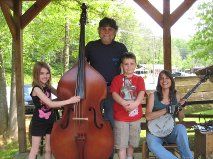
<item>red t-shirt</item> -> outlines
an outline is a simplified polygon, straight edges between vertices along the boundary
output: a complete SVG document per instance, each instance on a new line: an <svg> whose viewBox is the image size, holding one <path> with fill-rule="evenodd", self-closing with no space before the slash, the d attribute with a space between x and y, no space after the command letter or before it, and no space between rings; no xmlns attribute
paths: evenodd
<svg viewBox="0 0 213 159"><path fill-rule="evenodd" d="M140 104L137 109L130 113L125 110L121 105L116 102L115 102L113 106L114 116L114 118L115 120L127 122L136 121L142 118L142 105ZM125 97L121 91L123 87L124 83L124 76L122 73L121 75L117 75L113 80L111 84L110 89L111 93L115 92L119 94L123 99ZM134 92L135 93L137 98L137 96L140 91L145 91L145 87L144 80L142 77L135 75L134 75L130 78L128 78L129 82L130 80L133 87L134 88L135 88Z"/></svg>

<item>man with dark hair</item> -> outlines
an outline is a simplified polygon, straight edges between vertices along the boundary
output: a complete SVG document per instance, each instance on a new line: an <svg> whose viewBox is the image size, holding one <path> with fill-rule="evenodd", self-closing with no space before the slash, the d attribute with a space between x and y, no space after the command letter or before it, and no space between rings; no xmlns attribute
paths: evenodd
<svg viewBox="0 0 213 159"><path fill-rule="evenodd" d="M99 28L102 27L104 27L109 26L113 28L117 31L118 30L118 26L116 25L116 21L115 20L110 18L105 17L101 20L100 20L99 24Z"/></svg>
<svg viewBox="0 0 213 159"><path fill-rule="evenodd" d="M126 47L125 45L114 40L117 32L118 31L118 27L115 20L110 18L104 17L99 23L98 31L100 39L93 41L89 42L86 46L85 53L87 60L93 68L97 70L104 78L106 82L108 90L108 94L106 100L103 102L102 107L104 110L104 119L109 120L112 127L114 126L113 111L112 107L114 102L111 95L109 91L109 87L113 78L117 75L121 73L120 64L122 55L128 52ZM111 159L113 158L113 153L110 158Z"/></svg>

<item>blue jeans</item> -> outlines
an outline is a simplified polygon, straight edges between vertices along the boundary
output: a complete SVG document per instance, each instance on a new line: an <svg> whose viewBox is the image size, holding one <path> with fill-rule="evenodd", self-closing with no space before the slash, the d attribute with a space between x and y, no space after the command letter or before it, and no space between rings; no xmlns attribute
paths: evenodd
<svg viewBox="0 0 213 159"><path fill-rule="evenodd" d="M104 119L109 121L112 128L113 130L114 124L113 111L113 107L114 101L110 93L109 89L110 89L108 85L107 90L107 96L105 100L103 102L101 106L103 110L104 108ZM113 159L114 153L114 148L113 151L110 157L109 158L109 159Z"/></svg>
<svg viewBox="0 0 213 159"><path fill-rule="evenodd" d="M166 150L162 145L164 142L169 143L176 143L182 159L193 159L193 156L191 151L189 147L189 145L187 133L185 126L181 124L176 124L171 134L163 138L160 138L153 135L149 133L147 133L146 139L149 150L155 154L159 159L178 159L177 157L173 155L170 151Z"/></svg>
<svg viewBox="0 0 213 159"><path fill-rule="evenodd" d="M113 113L113 107L114 101L111 95L107 95L107 98L103 101L102 105L102 109L104 109L104 118L105 120L109 120L110 123L113 129L114 126L114 122Z"/></svg>

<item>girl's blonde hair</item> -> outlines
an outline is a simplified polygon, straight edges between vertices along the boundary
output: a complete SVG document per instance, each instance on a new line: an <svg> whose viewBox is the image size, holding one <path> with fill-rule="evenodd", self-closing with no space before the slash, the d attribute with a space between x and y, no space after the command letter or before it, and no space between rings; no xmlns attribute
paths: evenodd
<svg viewBox="0 0 213 159"><path fill-rule="evenodd" d="M47 87L51 88L51 74L50 67L47 63L43 62L36 62L33 68L33 79L32 86L38 86L42 88L41 84L39 80L40 72L42 68L44 68L48 70L50 74L50 77L46 84Z"/></svg>

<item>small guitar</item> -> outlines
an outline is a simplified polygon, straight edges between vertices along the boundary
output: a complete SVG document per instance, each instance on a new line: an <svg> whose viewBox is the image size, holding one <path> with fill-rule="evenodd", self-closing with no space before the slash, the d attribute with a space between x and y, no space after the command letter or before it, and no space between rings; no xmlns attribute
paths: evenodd
<svg viewBox="0 0 213 159"><path fill-rule="evenodd" d="M168 113L158 118L148 121L148 128L151 134L152 134L158 137L165 137L171 133L175 125L175 121L173 115L173 114ZM203 83L208 79L210 75L208 74L207 74L203 77L202 77L198 83L182 98L184 99L188 99L195 90ZM176 103L178 104L172 106L173 109L181 110L182 108L181 104L180 103Z"/></svg>

